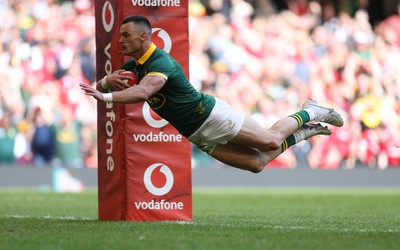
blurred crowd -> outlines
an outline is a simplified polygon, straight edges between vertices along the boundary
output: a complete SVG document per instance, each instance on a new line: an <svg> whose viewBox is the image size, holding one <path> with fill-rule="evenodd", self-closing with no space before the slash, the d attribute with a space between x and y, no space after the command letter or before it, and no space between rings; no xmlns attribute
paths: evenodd
<svg viewBox="0 0 400 250"><path fill-rule="evenodd" d="M88 0L67 1L47 0L0 0L0 103L1 107L0 112L1 123L0 136L0 163L7 164L46 166L51 165L61 165L71 167L97 167L96 116L96 103L82 93L78 86L79 82L91 83L95 81L95 24L93 2Z"/></svg>
<svg viewBox="0 0 400 250"><path fill-rule="evenodd" d="M360 166L383 169L400 165L400 14L396 11L385 19L372 23L368 11L368 1L341 1L342 6L335 6L333 1L323 1L323 5L317 1L295 0L286 1L287 8L278 12L274 11L272 1L218 0L210 0L206 2L198 2L191 6L190 30L191 52L190 74L191 80L202 91L209 92L229 101L236 109L251 115L267 128L273 125L278 119L297 111L305 100L311 98L322 104L333 107L341 113L345 121L344 128L334 129L331 137L316 137L293 147L267 166L292 168L301 166L332 169L341 168L349 169ZM355 2L359 2L358 6L350 5Z"/></svg>
<svg viewBox="0 0 400 250"><path fill-rule="evenodd" d="M349 169L359 166L383 169L400 165L400 13L394 14L379 22L371 24L368 12L361 6L353 7L353 11L339 11L333 5L304 0L288 0L286 9L279 11L273 1L217 0L191 0L189 5L190 59L190 80L197 89L225 99L238 110L251 115L265 127L269 127L279 119L298 111L305 100L311 98L324 105L332 106L342 114L346 124L341 128L332 128L333 134L328 137L316 137L292 147L268 167L293 168L303 166L312 168ZM68 167L97 168L96 103L93 98L87 98L77 86L78 82L95 83L95 25L93 0L64 1L58 0L0 0L0 165L11 164L22 166L45 166L57 164ZM193 147L194 166L219 165Z"/></svg>

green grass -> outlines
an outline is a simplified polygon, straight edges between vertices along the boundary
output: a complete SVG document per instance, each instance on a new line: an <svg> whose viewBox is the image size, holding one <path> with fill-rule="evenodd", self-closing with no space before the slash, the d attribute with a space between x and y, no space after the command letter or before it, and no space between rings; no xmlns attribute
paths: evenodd
<svg viewBox="0 0 400 250"><path fill-rule="evenodd" d="M400 249L400 189L279 189L255 188L247 189L233 188L204 189L194 188L193 205L194 220L190 223L164 222L140 222L122 221L106 222L97 220L97 191L88 191L78 194L63 194L35 191L0 189L0 250L17 249L41 250L50 249L147 249L228 249L308 249L363 249Z"/></svg>

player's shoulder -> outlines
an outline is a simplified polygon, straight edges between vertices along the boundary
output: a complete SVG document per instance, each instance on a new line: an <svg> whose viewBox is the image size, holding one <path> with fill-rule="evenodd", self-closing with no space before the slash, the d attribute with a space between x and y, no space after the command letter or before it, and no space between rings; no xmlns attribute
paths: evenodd
<svg viewBox="0 0 400 250"><path fill-rule="evenodd" d="M173 66L175 61L173 57L163 50L158 48L157 48L151 56L149 61L150 61L154 64L168 65Z"/></svg>
<svg viewBox="0 0 400 250"><path fill-rule="evenodd" d="M156 48L152 55L152 56L157 57L165 58L169 58L171 57L167 52L162 49L158 48Z"/></svg>

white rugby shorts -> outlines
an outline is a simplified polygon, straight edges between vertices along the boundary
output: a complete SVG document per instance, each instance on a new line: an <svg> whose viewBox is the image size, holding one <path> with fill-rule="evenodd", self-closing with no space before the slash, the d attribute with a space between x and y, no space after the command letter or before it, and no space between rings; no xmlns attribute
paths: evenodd
<svg viewBox="0 0 400 250"><path fill-rule="evenodd" d="M216 103L208 118L206 120L192 135L188 137L188 140L194 144L203 151L207 153L207 154L211 154L212 152L218 144L226 144L236 136L239 132L242 127L245 118L244 114L238 112L231 107L226 101L216 98Z"/></svg>

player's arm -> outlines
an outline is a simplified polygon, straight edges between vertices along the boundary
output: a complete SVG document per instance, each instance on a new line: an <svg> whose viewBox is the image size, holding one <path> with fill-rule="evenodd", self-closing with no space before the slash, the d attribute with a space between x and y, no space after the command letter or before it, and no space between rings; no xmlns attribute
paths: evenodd
<svg viewBox="0 0 400 250"><path fill-rule="evenodd" d="M96 89L102 93L106 93L112 91L119 91L130 87L130 86L127 82L127 80L131 80L133 78L129 76L124 74L120 74L125 70L120 69L115 71L111 74L107 75L96 83Z"/></svg>
<svg viewBox="0 0 400 250"><path fill-rule="evenodd" d="M150 97L156 93L165 85L166 79L159 75L146 75L140 82L139 84L133 86L126 89L122 91L114 92L112 94L112 101L115 103L134 103L143 102L150 98Z"/></svg>
<svg viewBox="0 0 400 250"><path fill-rule="evenodd" d="M109 93L103 93L93 88L88 85L81 83L80 86L87 96L91 96L100 101L112 102L117 103L137 103L146 101L150 97L160 90L164 85L167 79L160 75L146 75L140 82L138 85L134 85L121 91L117 91Z"/></svg>

